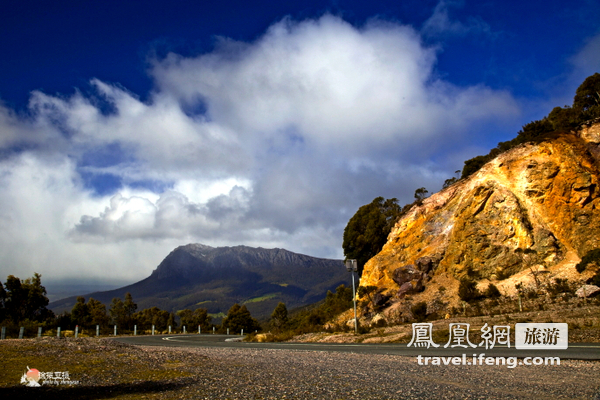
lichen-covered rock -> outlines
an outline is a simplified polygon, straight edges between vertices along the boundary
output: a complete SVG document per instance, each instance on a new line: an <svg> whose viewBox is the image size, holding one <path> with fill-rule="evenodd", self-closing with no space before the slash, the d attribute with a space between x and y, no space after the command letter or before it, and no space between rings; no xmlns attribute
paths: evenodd
<svg viewBox="0 0 600 400"><path fill-rule="evenodd" d="M589 297L593 297L599 295L600 295L600 287L599 287L595 285L584 285L576 291L576 295L581 298Z"/></svg>
<svg viewBox="0 0 600 400"><path fill-rule="evenodd" d="M526 143L498 156L473 175L433 195L414 207L397 222L381 252L366 263L360 282L361 286L376 286L386 293L401 297L420 290L433 275L444 274L459 279L467 274L478 279L501 280L532 266L553 267L568 255L580 258L590 250L600 247L600 150L594 152L598 147L600 124L588 126L584 134L565 134L540 143Z"/></svg>
<svg viewBox="0 0 600 400"><path fill-rule="evenodd" d="M390 296L382 293L376 293L373 297L372 301L375 308L375 309L379 309L385 307L388 303L390 299Z"/></svg>
<svg viewBox="0 0 600 400"><path fill-rule="evenodd" d="M377 314L372 318L371 322L371 326L381 326L386 324L387 322L385 318L382 314Z"/></svg>
<svg viewBox="0 0 600 400"><path fill-rule="evenodd" d="M416 265L410 264L394 270L392 278L395 283L399 286L399 290L397 294L400 297L406 294L415 293L421 291L424 286L424 281L426 274L418 269Z"/></svg>

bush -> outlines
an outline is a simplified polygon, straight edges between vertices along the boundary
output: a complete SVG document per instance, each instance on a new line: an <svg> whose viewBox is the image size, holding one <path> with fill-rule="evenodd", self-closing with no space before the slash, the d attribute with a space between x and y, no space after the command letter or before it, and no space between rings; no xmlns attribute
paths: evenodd
<svg viewBox="0 0 600 400"><path fill-rule="evenodd" d="M460 281L459 287L458 294L461 300L468 302L476 299L480 297L480 294L476 287L476 282L470 279L464 279Z"/></svg>
<svg viewBox="0 0 600 400"><path fill-rule="evenodd" d="M544 140L551 132L567 132L588 121L600 117L600 74L596 73L587 78L578 88L574 99L573 106L556 107L550 112L548 116L536 121L533 121L523 126L514 139L505 142L501 142L486 155L477 156L464 162L464 166L461 177L464 178L476 172L486 163L494 158L501 153L509 150L523 143Z"/></svg>
<svg viewBox="0 0 600 400"><path fill-rule="evenodd" d="M591 284L598 286L600 286L600 271L598 271L590 281Z"/></svg>
<svg viewBox="0 0 600 400"><path fill-rule="evenodd" d="M417 322L421 322L425 320L427 316L427 304L424 300L415 304L411 307L411 312L413 316L413 317Z"/></svg>
<svg viewBox="0 0 600 400"><path fill-rule="evenodd" d="M590 263L595 263L600 266L600 249L595 249L590 251L582 258L581 262L576 265L576 268L579 273L582 273Z"/></svg>
<svg viewBox="0 0 600 400"><path fill-rule="evenodd" d="M502 295L498 288L493 284L490 283L487 288L485 293L485 297L489 298L493 298L493 299L501 297Z"/></svg>
<svg viewBox="0 0 600 400"><path fill-rule="evenodd" d="M549 293L554 295L562 293L572 293L573 290L569 284L567 279L556 278L553 284L549 285L548 289Z"/></svg>

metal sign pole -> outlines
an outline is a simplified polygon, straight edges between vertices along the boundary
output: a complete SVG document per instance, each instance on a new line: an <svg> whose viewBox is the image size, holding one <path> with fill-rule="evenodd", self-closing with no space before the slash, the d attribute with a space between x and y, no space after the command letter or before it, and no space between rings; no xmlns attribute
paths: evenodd
<svg viewBox="0 0 600 400"><path fill-rule="evenodd" d="M349 259L348 261L347 259L345 264L348 271L351 272L352 276L353 299L354 307L354 316L355 334L357 334L358 322L357 316L356 299L356 294L355 285L354 274L357 270L357 260L355 259Z"/></svg>

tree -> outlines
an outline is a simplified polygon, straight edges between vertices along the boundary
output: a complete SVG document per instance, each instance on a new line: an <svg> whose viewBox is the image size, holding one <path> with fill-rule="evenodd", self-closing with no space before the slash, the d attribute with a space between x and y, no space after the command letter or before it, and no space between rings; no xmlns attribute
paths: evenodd
<svg viewBox="0 0 600 400"><path fill-rule="evenodd" d="M208 314L208 310L203 308L199 308L194 311L187 309L177 311L176 315L179 316L181 325L190 328L195 328L200 326L202 330L206 331L210 328L210 324L211 318Z"/></svg>
<svg viewBox="0 0 600 400"><path fill-rule="evenodd" d="M451 186L458 181L461 175L461 170L456 170L455 173L455 177L450 178L445 180L443 185L443 189L447 188L447 187Z"/></svg>
<svg viewBox="0 0 600 400"><path fill-rule="evenodd" d="M271 316L271 320L274 327L278 330L282 330L286 328L289 322L288 317L288 310L283 302L279 302L279 303L274 310Z"/></svg>
<svg viewBox="0 0 600 400"><path fill-rule="evenodd" d="M335 294L328 290L326 295L325 302L322 308L324 312L327 319L330 319L336 315L351 308L353 303L353 292L352 288L346 287L343 283L336 288Z"/></svg>
<svg viewBox="0 0 600 400"><path fill-rule="evenodd" d="M17 324L19 322L24 319L25 313L26 294L19 278L12 275L8 275L5 285L6 289L6 298L5 305L7 317L11 319L13 323Z"/></svg>
<svg viewBox="0 0 600 400"><path fill-rule="evenodd" d="M133 316L137 309L137 304L133 300L131 293L127 292L125 296L125 300L123 304L124 318L124 322L128 329L133 329L134 321Z"/></svg>
<svg viewBox="0 0 600 400"><path fill-rule="evenodd" d="M183 309L185 310L180 310L176 312L176 315L180 318L180 322L182 326L192 326L193 322L193 311L189 309Z"/></svg>
<svg viewBox="0 0 600 400"><path fill-rule="evenodd" d="M52 312L45 307L49 304L49 300L47 297L47 292L45 288L41 283L41 274L35 273L33 277L25 279L23 283L23 288L27 291L26 314L26 318L37 321L42 321L49 317L53 316Z"/></svg>
<svg viewBox="0 0 600 400"><path fill-rule="evenodd" d="M578 126L579 124L577 112L572 108L568 106L563 107L556 107L552 110L548 116L548 120L551 122L554 131L569 131Z"/></svg>
<svg viewBox="0 0 600 400"><path fill-rule="evenodd" d="M107 325L109 321L106 312L106 306L99 301L92 298L89 298L87 305L90 317L90 325Z"/></svg>
<svg viewBox="0 0 600 400"><path fill-rule="evenodd" d="M153 324L157 330L162 331L167 330L168 323L171 315L168 311L161 310L157 307L152 307L135 313L133 317L138 323L142 329L151 329Z"/></svg>
<svg viewBox="0 0 600 400"><path fill-rule="evenodd" d="M427 197L428 191L425 187L422 187L415 190L414 197L416 200L417 201L421 201Z"/></svg>
<svg viewBox="0 0 600 400"><path fill-rule="evenodd" d="M111 318L111 323L121 327L124 325L126 317L124 304L120 298L113 298L110 306L109 311Z"/></svg>
<svg viewBox="0 0 600 400"><path fill-rule="evenodd" d="M46 296L46 289L41 283L41 275L35 272L33 277L25 279L23 282L17 277L9 275L5 284L5 298L4 303L6 316L12 320L14 324L27 320L36 321L40 322L48 318L54 316L52 312L46 308L49 302Z"/></svg>
<svg viewBox="0 0 600 400"><path fill-rule="evenodd" d="M483 156L479 155L468 160L464 161L464 166L462 172L461 178L465 178L476 172L483 167L486 163L493 158L488 156Z"/></svg>
<svg viewBox="0 0 600 400"><path fill-rule="evenodd" d="M85 302L85 298L81 296L78 296L76 302L71 311L71 320L72 324L79 325L83 327L88 326L91 320L91 317L88 306Z"/></svg>
<svg viewBox="0 0 600 400"><path fill-rule="evenodd" d="M584 82L577 89L572 106L556 107L550 112L548 116L536 121L533 121L523 126L522 130L519 131L517 137L505 142L501 142L485 156L478 156L464 162L465 165L462 171L462 179L477 171L486 163L501 153L509 150L523 143L536 140L543 140L549 133L556 132L568 132L586 122L600 117L600 73L595 73L584 80Z"/></svg>
<svg viewBox="0 0 600 400"><path fill-rule="evenodd" d="M222 324L224 328L229 328L231 333L239 333L242 329L247 332L258 330L260 326L257 320L251 317L251 315L245 305L240 306L240 305L236 303L229 310L226 318L224 318Z"/></svg>
<svg viewBox="0 0 600 400"><path fill-rule="evenodd" d="M361 276L363 268L367 261L377 254L383 247L392 228L402 213L402 208L397 204L398 200L395 198L384 200L384 197L377 197L371 203L361 206L355 214L349 221L344 231L342 248L343 247L346 259L356 259L358 266L358 272Z"/></svg>
<svg viewBox="0 0 600 400"><path fill-rule="evenodd" d="M193 326L200 326L202 330L206 331L210 328L211 324L212 317L208 315L208 310L204 308L199 308L194 311L193 318Z"/></svg>
<svg viewBox="0 0 600 400"><path fill-rule="evenodd" d="M169 326L173 329L177 327L177 324L175 320L175 314L173 313L169 313L169 316L167 321L167 325Z"/></svg>
<svg viewBox="0 0 600 400"><path fill-rule="evenodd" d="M4 321L6 317L6 310L5 308L6 304L7 294L4 288L4 286L1 281L0 284L0 322Z"/></svg>
<svg viewBox="0 0 600 400"><path fill-rule="evenodd" d="M584 80L584 82L580 85L576 91L576 94L574 98L573 107L577 113L579 113L581 122L600 117L600 73L595 73Z"/></svg>

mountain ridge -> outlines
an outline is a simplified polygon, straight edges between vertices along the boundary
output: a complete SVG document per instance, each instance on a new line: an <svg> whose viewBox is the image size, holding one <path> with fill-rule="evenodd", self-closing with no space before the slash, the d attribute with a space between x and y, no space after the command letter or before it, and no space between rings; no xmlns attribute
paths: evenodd
<svg viewBox="0 0 600 400"><path fill-rule="evenodd" d="M199 307L206 308L213 314L224 313L235 303L245 303L254 316L258 318L269 316L279 301L284 302L289 309L313 303L323 298L328 290L333 290L341 284L348 284L349 277L341 261L314 257L296 253L283 249L268 249L245 246L221 247L213 247L196 243L178 246L169 253L148 277L136 283L115 290L86 294L86 299L91 297L102 302L108 306L113 297L124 298L125 292L130 292L140 309L156 306L167 311L175 311L186 308L194 309ZM50 303L49 307L56 312L70 310L74 304L77 296L67 298Z"/></svg>

